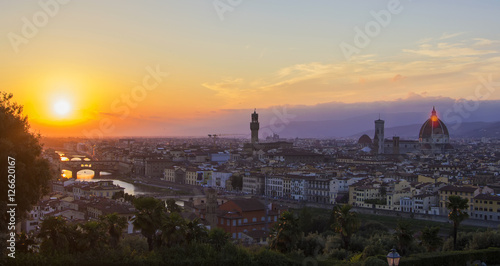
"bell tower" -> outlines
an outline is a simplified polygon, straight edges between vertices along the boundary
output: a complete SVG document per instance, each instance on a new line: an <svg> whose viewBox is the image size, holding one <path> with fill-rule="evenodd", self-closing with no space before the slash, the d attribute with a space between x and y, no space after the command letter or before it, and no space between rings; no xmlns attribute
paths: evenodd
<svg viewBox="0 0 500 266"><path fill-rule="evenodd" d="M375 126L374 145L374 150L375 154L383 154L384 152L384 125L385 121L380 119L373 121L375 122Z"/></svg>
<svg viewBox="0 0 500 266"><path fill-rule="evenodd" d="M256 109L254 109L254 113L251 114L251 119L252 119L250 124L251 134L251 143L254 144L258 143L259 142L258 135L259 128L258 115L256 112Z"/></svg>

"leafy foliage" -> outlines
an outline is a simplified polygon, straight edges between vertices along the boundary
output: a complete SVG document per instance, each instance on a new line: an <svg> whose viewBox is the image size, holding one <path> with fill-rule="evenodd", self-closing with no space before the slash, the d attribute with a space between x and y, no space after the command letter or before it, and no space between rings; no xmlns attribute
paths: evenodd
<svg viewBox="0 0 500 266"><path fill-rule="evenodd" d="M453 225L453 229L454 249L456 249L456 243L458 228L461 222L469 217L468 213L466 211L469 206L468 205L468 200L464 198L462 198L458 196L453 195L448 198L448 201L446 205L447 207L450 211L448 215L450 221L452 221L454 226Z"/></svg>
<svg viewBox="0 0 500 266"><path fill-rule="evenodd" d="M395 234L394 234L398 244L398 249L401 253L403 255L407 254L410 246L413 243L414 239L413 235L414 233L412 228L412 224L408 221L403 220L399 220L397 226Z"/></svg>
<svg viewBox="0 0 500 266"><path fill-rule="evenodd" d="M349 245L351 237L359 228L360 224L359 220L356 213L351 211L352 205L336 205L333 210L333 222L332 227L336 232L340 234L343 242L343 248L349 249Z"/></svg>
<svg viewBox="0 0 500 266"><path fill-rule="evenodd" d="M3 195L0 199L1 218L0 232L7 230L7 226L3 224L6 220L6 208L8 191L8 171L3 169L8 169L8 157L15 158L15 194L20 196L15 197L15 203L17 204L16 215L20 216L25 214L42 196L48 192L48 183L52 176L48 162L40 156L42 151L42 146L40 143L40 136L30 132L30 127L27 116L23 115L23 107L12 101L13 95L0 91L0 170L0 195ZM15 217L18 220L22 217ZM6 242L2 240L2 245Z"/></svg>
<svg viewBox="0 0 500 266"><path fill-rule="evenodd" d="M283 212L277 223L273 227L271 235L272 235L270 245L271 249L273 249L283 253L287 253L292 251L296 246L300 239L301 233L299 229L298 220L292 213L288 212Z"/></svg>
<svg viewBox="0 0 500 266"><path fill-rule="evenodd" d="M428 252L432 252L437 250L441 247L443 243L443 239L440 237L438 235L440 228L438 227L425 227L422 231L421 239L422 243L422 245L426 248Z"/></svg>

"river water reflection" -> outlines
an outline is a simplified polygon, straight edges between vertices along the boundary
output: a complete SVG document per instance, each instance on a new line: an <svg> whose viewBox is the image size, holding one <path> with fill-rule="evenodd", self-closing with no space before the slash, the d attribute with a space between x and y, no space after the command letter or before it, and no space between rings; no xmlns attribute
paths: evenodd
<svg viewBox="0 0 500 266"><path fill-rule="evenodd" d="M134 185L130 183L116 179L110 178L100 178L94 179L94 174L92 170L82 170L77 173L77 181L82 181L93 182L105 180L112 180L114 185L117 185L125 188L124 192L133 195L140 195L149 194L149 192ZM71 178L71 171L62 170L62 176L67 178ZM112 174L105 172L101 172L101 177L109 176Z"/></svg>

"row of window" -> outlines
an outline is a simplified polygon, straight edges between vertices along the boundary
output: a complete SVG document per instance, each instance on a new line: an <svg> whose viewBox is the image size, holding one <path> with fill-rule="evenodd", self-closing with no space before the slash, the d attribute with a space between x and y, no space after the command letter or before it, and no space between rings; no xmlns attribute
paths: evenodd
<svg viewBox="0 0 500 266"><path fill-rule="evenodd" d="M458 193L457 191L454 191L455 192L454 195L464 195L462 194L465 193L465 195L471 195L471 194L470 192L459 192L459 194ZM448 194L453 195L453 191L445 191L444 192L443 194Z"/></svg>
<svg viewBox="0 0 500 266"><path fill-rule="evenodd" d="M481 208L475 207L475 210L478 211L486 211L493 212L493 209L491 208L490 207L488 211L488 208ZM497 212L500 212L500 209L497 209Z"/></svg>
<svg viewBox="0 0 500 266"><path fill-rule="evenodd" d="M493 204L493 201L489 201L489 202L485 200L484 203L487 204L490 203L488 204ZM479 201L479 203L482 203L484 202L482 200L476 200L475 199L475 203L478 203L478 202ZM500 201L495 202L498 204L496 205L500 205Z"/></svg>
<svg viewBox="0 0 500 266"><path fill-rule="evenodd" d="M475 214L475 218L483 218L483 215L481 214ZM493 220L493 216L491 215L489 215L489 220ZM488 215L484 215L485 220L488 219ZM500 216L497 216L497 220L500 220Z"/></svg>
<svg viewBox="0 0 500 266"><path fill-rule="evenodd" d="M242 225L242 221L241 219L235 220L236 219L226 219L226 224L227 226L231 226L231 220L232 220L232 226L241 225ZM223 225L224 225L224 218L221 218L220 220L220 224ZM265 217L263 215L260 220L260 221L264 222L265 221ZM257 222L257 218L253 216L252 221L253 222ZM243 222L244 223L248 223L248 219L244 217ZM269 223L272 219L272 218L270 215L268 218ZM274 220L276 223L277 219L277 216L274 216Z"/></svg>

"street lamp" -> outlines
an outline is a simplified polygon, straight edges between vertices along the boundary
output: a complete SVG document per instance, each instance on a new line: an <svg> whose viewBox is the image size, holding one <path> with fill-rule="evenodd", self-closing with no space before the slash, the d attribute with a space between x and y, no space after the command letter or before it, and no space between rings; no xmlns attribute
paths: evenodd
<svg viewBox="0 0 500 266"><path fill-rule="evenodd" d="M390 253L388 253L387 257L386 255L389 266L398 266L399 264L400 258L401 258L399 254L397 253L395 248L393 248L394 249L391 249Z"/></svg>

